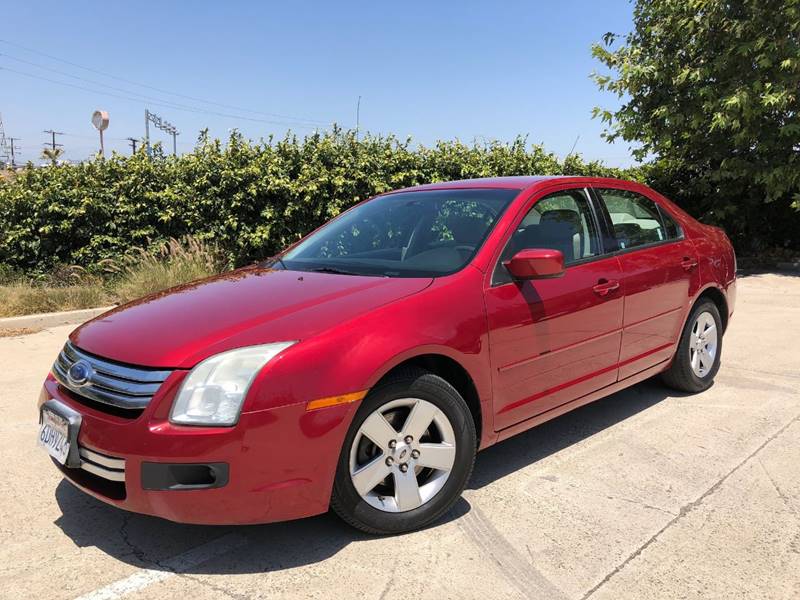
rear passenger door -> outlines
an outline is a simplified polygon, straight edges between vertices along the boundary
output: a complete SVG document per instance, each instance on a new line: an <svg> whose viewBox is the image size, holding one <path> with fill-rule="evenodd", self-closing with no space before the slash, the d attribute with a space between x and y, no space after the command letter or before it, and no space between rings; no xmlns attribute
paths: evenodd
<svg viewBox="0 0 800 600"><path fill-rule="evenodd" d="M531 203L514 227L497 261L489 287L485 290L494 390L495 426L498 431L616 382L623 312L621 273L618 257L605 253L599 225L586 188L559 190ZM534 248L556 249L564 253L565 273L560 278L513 281L502 263L521 250Z"/></svg>
<svg viewBox="0 0 800 600"><path fill-rule="evenodd" d="M698 262L694 245L684 237L678 222L662 207L646 196L628 190L596 187L595 192L601 203L607 226L616 241L624 282L624 314L618 376L621 380L669 359L672 355L679 336L689 301L692 278L696 276Z"/></svg>

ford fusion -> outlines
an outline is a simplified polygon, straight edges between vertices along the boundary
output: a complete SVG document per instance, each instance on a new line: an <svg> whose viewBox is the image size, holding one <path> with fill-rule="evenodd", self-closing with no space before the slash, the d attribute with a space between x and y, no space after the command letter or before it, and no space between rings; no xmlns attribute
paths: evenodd
<svg viewBox="0 0 800 600"><path fill-rule="evenodd" d="M353 526L375 534L409 531L435 521L458 499L471 474L476 452L561 414L658 374L672 387L689 393L708 389L719 368L723 336L735 303L735 256L723 231L699 223L663 196L637 183L599 178L512 177L433 184L391 192L360 203L269 261L168 290L111 310L75 330L56 359L41 392L39 442L65 477L84 492L120 508L186 523L215 524L263 523L320 514L331 509Z"/></svg>

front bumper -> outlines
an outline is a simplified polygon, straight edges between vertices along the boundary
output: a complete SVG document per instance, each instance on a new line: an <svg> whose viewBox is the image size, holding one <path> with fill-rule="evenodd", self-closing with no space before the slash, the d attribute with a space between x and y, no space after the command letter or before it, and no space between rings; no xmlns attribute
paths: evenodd
<svg viewBox="0 0 800 600"><path fill-rule="evenodd" d="M126 510L162 517L177 522L204 524L233 524L262 523L306 517L327 511L339 452L354 409L353 405L344 405L308 412L304 402L243 414L235 427L192 427L171 425L166 416L171 397L183 376L177 375L174 381L165 382L164 389L144 412L133 420L101 412L80 402L49 375L40 394L39 407L52 398L82 415L77 440L84 461L83 468L58 467L73 484L100 500ZM153 464L166 483L172 475L164 475L164 465L214 465L225 471L225 482L215 479L215 485L158 485L153 483ZM114 470L115 476L92 470L92 464Z"/></svg>

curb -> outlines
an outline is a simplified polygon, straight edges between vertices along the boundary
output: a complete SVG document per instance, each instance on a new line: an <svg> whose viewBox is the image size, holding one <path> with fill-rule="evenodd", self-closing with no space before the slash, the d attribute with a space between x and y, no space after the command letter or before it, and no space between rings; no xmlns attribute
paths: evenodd
<svg viewBox="0 0 800 600"><path fill-rule="evenodd" d="M91 319L113 308L112 306L98 308L59 312L45 313L4 318L0 318L0 330L7 329L43 329L62 325L79 324Z"/></svg>

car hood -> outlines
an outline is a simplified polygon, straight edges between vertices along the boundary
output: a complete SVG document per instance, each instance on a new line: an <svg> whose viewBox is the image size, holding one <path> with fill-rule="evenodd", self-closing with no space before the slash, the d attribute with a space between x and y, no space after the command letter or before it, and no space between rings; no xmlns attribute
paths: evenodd
<svg viewBox="0 0 800 600"><path fill-rule="evenodd" d="M116 308L86 323L72 333L71 341L85 351L110 359L135 365L177 368L190 368L208 356L242 346L281 341L302 340L377 307L423 290L433 282L431 278L388 278L277 270L249 267L207 279L170 289Z"/></svg>

